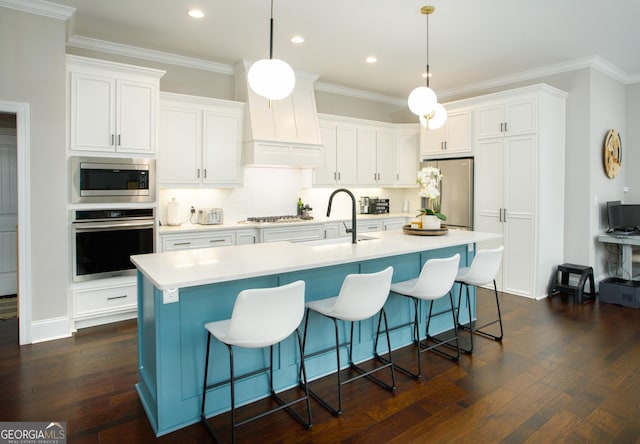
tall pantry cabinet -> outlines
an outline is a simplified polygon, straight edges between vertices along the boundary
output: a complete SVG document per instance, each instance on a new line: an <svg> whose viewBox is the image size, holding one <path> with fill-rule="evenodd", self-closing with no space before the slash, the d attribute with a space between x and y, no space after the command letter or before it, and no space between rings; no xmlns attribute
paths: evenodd
<svg viewBox="0 0 640 444"><path fill-rule="evenodd" d="M538 299L546 296L549 278L557 265L563 262L565 122L565 107L566 93L546 85L534 86L483 96L475 107L475 187L475 231L503 233L504 254L502 270L499 276L499 287L502 291Z"/></svg>

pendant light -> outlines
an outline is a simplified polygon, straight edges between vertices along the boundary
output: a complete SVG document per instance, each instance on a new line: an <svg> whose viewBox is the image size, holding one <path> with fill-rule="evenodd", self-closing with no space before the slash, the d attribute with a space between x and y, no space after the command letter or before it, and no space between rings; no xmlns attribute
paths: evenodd
<svg viewBox="0 0 640 444"><path fill-rule="evenodd" d="M269 59L262 59L252 64L248 72L248 82L251 89L257 94L270 100L279 100L288 96L292 91L295 85L295 75L293 70L285 61L273 58L273 0L271 0L270 37Z"/></svg>
<svg viewBox="0 0 640 444"><path fill-rule="evenodd" d="M430 75L429 54L429 15L433 13L435 8L432 6L423 6L419 12L427 17L427 36L426 40L427 58L426 70L425 74L426 80L426 86L421 86L414 89L410 94L408 98L408 106L413 113L419 116L420 123L427 128L434 129L441 127L446 120L447 116L446 110L442 105L437 102L437 95L429 86Z"/></svg>

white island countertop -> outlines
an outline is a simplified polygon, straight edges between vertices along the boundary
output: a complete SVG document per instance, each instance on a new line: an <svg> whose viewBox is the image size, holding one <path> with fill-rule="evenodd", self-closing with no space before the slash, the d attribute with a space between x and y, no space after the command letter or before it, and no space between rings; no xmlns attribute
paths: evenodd
<svg viewBox="0 0 640 444"><path fill-rule="evenodd" d="M174 251L132 256L131 259L141 273L153 283L156 288L164 290L189 287L316 268L438 249L498 239L503 235L459 230L450 230L447 234L440 236L423 236L405 235L401 229L367 234L371 239L352 244L350 238L330 239L325 245L321 242L299 243L279 242Z"/></svg>

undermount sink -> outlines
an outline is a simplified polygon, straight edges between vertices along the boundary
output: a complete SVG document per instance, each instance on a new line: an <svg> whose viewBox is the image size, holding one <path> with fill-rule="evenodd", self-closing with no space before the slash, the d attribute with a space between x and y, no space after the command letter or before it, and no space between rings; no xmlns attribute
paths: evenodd
<svg viewBox="0 0 640 444"><path fill-rule="evenodd" d="M309 246L316 246L329 245L353 243L351 237L342 237L340 238L325 239L310 241L302 242L302 244ZM358 236L357 241L359 242L380 239L372 236Z"/></svg>

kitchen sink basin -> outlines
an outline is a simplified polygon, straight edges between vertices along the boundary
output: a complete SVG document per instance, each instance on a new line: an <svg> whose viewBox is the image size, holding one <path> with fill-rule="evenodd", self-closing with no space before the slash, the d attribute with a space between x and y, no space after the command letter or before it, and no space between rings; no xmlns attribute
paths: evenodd
<svg viewBox="0 0 640 444"><path fill-rule="evenodd" d="M303 245L312 246L332 245L341 244L347 244L352 242L352 238L350 237L343 237L337 238L316 240L312 241L302 242ZM379 239L379 238L371 236L358 236L357 240L360 242Z"/></svg>

